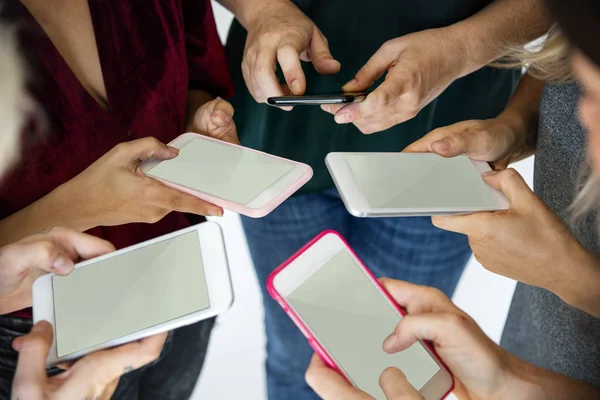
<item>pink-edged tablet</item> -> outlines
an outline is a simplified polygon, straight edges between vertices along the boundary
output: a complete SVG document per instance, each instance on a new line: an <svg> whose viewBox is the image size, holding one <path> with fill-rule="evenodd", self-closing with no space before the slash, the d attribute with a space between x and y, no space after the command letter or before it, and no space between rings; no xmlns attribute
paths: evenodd
<svg viewBox="0 0 600 400"><path fill-rule="evenodd" d="M169 143L169 146L179 149L179 154L176 158L164 161L152 159L143 162L140 169L146 174L159 180L167 185L229 210L254 218L259 218L268 214L306 183L312 176L312 169L307 165L244 147L209 138L195 133L185 133Z"/></svg>
<svg viewBox="0 0 600 400"><path fill-rule="evenodd" d="M312 347L330 367L336 370L353 385L377 399L386 399L379 384L380 375L387 367L394 366L402 370L411 384L418 390L425 400L439 400L444 398L452 391L454 384L453 377L428 343L418 342L402 352L390 355L383 351L382 344L386 337L391 334L404 315L402 310L380 284L373 274L367 269L342 237L336 232L326 231L313 240L278 268L269 276L267 287L270 294L283 308L306 337Z"/></svg>

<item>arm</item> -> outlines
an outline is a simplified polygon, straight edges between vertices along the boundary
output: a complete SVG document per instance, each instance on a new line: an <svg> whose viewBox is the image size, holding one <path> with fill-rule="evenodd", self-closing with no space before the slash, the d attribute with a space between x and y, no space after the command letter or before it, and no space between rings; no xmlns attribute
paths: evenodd
<svg viewBox="0 0 600 400"><path fill-rule="evenodd" d="M454 81L477 70L504 55L507 45L523 45L545 33L550 25L541 0L498 0L469 18L446 27L422 31L396 38L384 43L352 80L343 87L346 91L362 91L374 84L379 77L385 74L385 80L361 103L344 106L331 106L323 108L334 115L337 123L353 123L364 133L374 133L406 121L414 117L427 105L436 98Z"/></svg>

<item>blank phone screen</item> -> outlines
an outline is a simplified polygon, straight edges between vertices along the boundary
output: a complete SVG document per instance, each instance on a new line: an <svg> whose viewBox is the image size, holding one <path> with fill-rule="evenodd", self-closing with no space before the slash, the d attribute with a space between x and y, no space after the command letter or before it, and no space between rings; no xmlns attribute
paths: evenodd
<svg viewBox="0 0 600 400"><path fill-rule="evenodd" d="M208 308L210 305L198 233L194 231L75 269L70 275L52 277L58 357L62 357L183 316Z"/></svg>
<svg viewBox="0 0 600 400"><path fill-rule="evenodd" d="M179 155L174 159L161 162L147 172L148 175L174 183L239 204L245 205L249 203L286 174L293 168L294 164L283 160L240 148L207 140L195 139L180 149Z"/></svg>
<svg viewBox="0 0 600 400"><path fill-rule="evenodd" d="M466 157L445 158L432 154L422 154L382 153L380 154L347 154L346 159L358 184L370 207L376 209L442 209L446 208L491 209L499 205L471 161Z"/></svg>
<svg viewBox="0 0 600 400"><path fill-rule="evenodd" d="M393 366L402 370L411 384L419 391L441 368L419 342L402 352L391 355L382 351L382 342L393 331L402 318L371 281L346 250L342 250L285 298L310 329L336 363L350 378L356 386L377 399L386 399L379 385L379 377L386 368Z"/></svg>

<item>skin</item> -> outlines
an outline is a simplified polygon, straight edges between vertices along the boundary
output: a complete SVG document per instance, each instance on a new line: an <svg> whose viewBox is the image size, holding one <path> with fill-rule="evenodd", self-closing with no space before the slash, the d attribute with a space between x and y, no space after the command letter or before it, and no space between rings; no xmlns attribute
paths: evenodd
<svg viewBox="0 0 600 400"><path fill-rule="evenodd" d="M425 106L439 95L455 80L477 70L505 54L504 43L526 43L544 33L550 25L541 0L497 0L475 15L450 26L410 34L386 42L343 89L347 91L361 91L367 89L382 75L386 74L385 81L368 96L364 102L345 106L323 106L324 110L333 114L337 123L353 123L364 133L373 133L383 130L412 118ZM306 88L306 80L299 60L311 61L318 72L326 75L338 72L341 66L331 55L326 40L313 22L287 0L218 0L228 8L249 32L241 68L249 91L258 102L265 102L267 98L287 94L302 95ZM285 77L285 83L279 82L274 74L278 63Z"/></svg>
<svg viewBox="0 0 600 400"><path fill-rule="evenodd" d="M595 398L600 394L600 390L562 375L543 370L516 358L490 340L471 318L456 306L439 290L395 280L382 279L382 283L398 304L407 310L408 315L402 319L396 329L382 344L384 351L392 354L406 349L420 340L430 340L438 355L452 372L455 380L455 395L461 399L501 400L516 399L578 399ZM371 396L353 387L335 371L327 367L319 357L315 354L306 374L307 383L325 400L373 400ZM411 386L402 372L395 368L388 368L381 374L380 385L388 400L421 400L422 398L416 389Z"/></svg>
<svg viewBox="0 0 600 400"><path fill-rule="evenodd" d="M120 225L135 222L154 223L173 211L213 216L220 216L224 212L221 208L185 193L169 188L156 180L145 176L138 167L141 163L151 157L165 160L177 157L177 151L152 138L146 138L119 144L76 177L29 206L0 221L0 245L10 243L54 226L62 226L83 232L97 226ZM87 92L103 107L107 107L106 95L89 8L86 0L54 0L47 2L23 0L24 4L41 26ZM186 126L188 130L234 143L239 143L233 119L233 107L223 100L213 100L213 96L203 91L190 91L188 97Z"/></svg>

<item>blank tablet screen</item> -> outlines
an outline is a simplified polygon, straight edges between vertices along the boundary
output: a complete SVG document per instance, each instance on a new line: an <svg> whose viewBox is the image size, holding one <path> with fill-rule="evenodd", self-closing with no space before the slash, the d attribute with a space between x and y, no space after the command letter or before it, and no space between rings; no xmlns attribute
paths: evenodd
<svg viewBox="0 0 600 400"><path fill-rule="evenodd" d="M70 275L52 277L57 343L57 355L61 357L204 309L210 306L198 233L194 231L75 269Z"/></svg>
<svg viewBox="0 0 600 400"><path fill-rule="evenodd" d="M290 171L294 167L293 163L252 151L207 140L195 139L180 149L179 155L171 160L163 161L148 171L146 174L239 204L246 205Z"/></svg>
<svg viewBox="0 0 600 400"><path fill-rule="evenodd" d="M468 157L443 158L434 154L380 153L382 154L346 154L345 157L359 187L371 208L376 209L417 209L493 209L498 203Z"/></svg>

